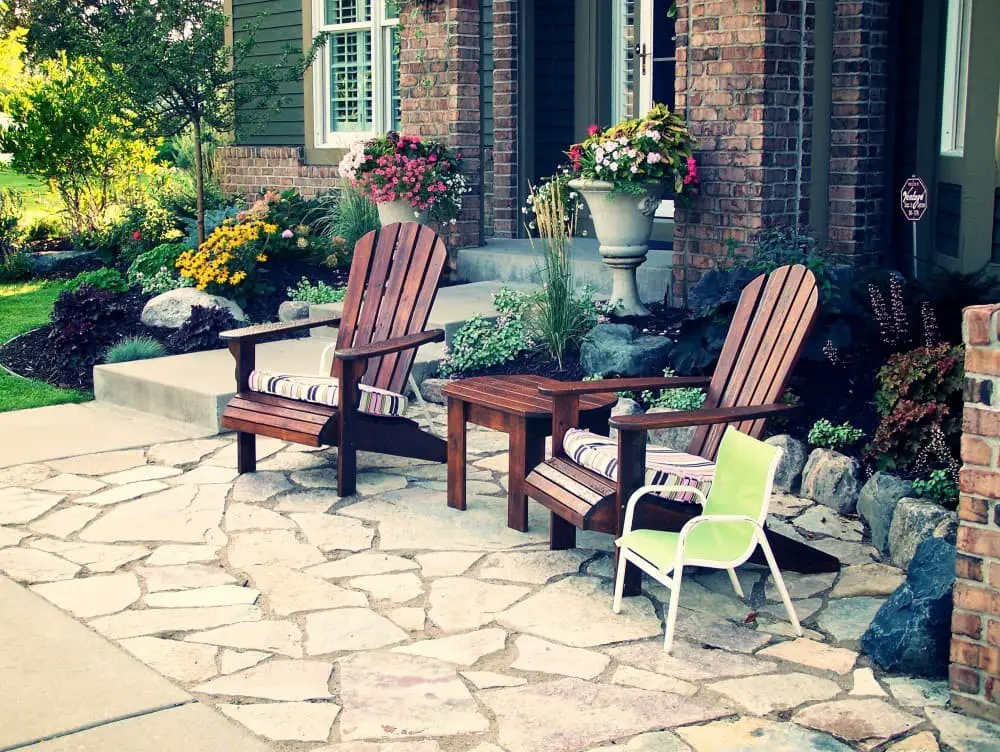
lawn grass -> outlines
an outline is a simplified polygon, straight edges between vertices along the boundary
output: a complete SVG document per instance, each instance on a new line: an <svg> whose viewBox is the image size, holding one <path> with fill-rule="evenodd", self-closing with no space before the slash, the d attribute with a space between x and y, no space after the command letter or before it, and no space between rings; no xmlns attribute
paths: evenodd
<svg viewBox="0 0 1000 752"><path fill-rule="evenodd" d="M33 281L22 283L0 284L0 344L22 333L47 323L55 300L64 288L64 283L52 281ZM57 388L41 381L21 378L0 370L0 412L88 400L90 396L77 390Z"/></svg>
<svg viewBox="0 0 1000 752"><path fill-rule="evenodd" d="M9 169L0 169L0 188L8 188L22 197L24 214L22 221L24 226L39 218L57 214L61 206L58 197L52 193L44 181L15 172Z"/></svg>

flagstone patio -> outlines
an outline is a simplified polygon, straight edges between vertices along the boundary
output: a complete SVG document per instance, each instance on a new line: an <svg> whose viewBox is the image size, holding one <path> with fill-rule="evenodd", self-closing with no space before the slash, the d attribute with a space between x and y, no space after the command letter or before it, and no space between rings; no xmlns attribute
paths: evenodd
<svg viewBox="0 0 1000 752"><path fill-rule="evenodd" d="M611 539L582 533L577 551L547 551L547 515L533 503L526 535L506 528L505 436L478 429L469 434L469 511L457 512L445 506L445 466L364 453L359 460L358 496L337 500L329 452L259 440L260 472L237 478L232 436L194 440L0 469L0 569L282 751L307 752L574 752L608 747L632 752L682 750L1000 749L1000 727L947 710L947 683L883 675L856 652L861 635L881 601L901 582L901 572L877 562L873 549L860 540L860 525L800 499L775 499L773 526L841 555L845 565L840 575L785 575L807 636L794 638L766 571L746 565L739 573L749 602L737 599L724 572L698 571L684 581L676 645L670 656L661 652L665 588L646 583L643 596L627 600L620 616L611 613Z"/></svg>

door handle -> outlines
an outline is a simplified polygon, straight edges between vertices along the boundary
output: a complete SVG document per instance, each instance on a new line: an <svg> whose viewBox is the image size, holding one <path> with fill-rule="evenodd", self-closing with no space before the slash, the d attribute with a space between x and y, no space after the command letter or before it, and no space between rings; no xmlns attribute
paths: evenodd
<svg viewBox="0 0 1000 752"><path fill-rule="evenodd" d="M644 43L639 44L637 43L634 48L633 52L635 56L639 58L640 62L640 75L646 75L647 71L646 62L648 55L646 44Z"/></svg>

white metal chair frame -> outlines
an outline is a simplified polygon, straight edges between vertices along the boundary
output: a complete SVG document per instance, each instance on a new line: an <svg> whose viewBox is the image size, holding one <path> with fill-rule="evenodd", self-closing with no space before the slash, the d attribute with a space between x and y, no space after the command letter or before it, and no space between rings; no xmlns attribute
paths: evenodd
<svg viewBox="0 0 1000 752"><path fill-rule="evenodd" d="M738 596L745 597L734 569L744 563L760 544L763 551L783 603L797 635L802 636L803 632L763 528L773 490L773 478L781 457L781 450L776 453L769 470L764 502L758 519L742 515L702 515L689 520L680 530L674 561L670 568L662 570L621 544L621 538L615 541L620 550L613 604L613 613L620 613L624 586L626 561L634 565L670 590L671 595L667 613L664 642L664 652L671 650L676 623L683 567L689 565L727 570L731 582ZM706 522L745 522L754 526L754 533L749 544L742 555L730 561L690 559L684 559L684 549L687 538L696 526ZM633 493L628 501L622 537L632 531L636 507L646 494L695 494L704 508L707 498L703 492L691 486L669 485L644 485Z"/></svg>

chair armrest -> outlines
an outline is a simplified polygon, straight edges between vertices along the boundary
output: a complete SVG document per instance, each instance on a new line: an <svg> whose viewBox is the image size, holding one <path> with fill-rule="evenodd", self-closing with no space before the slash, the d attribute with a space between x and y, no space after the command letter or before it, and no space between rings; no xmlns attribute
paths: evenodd
<svg viewBox="0 0 1000 752"><path fill-rule="evenodd" d="M703 507L707 501L705 494L698 488L685 485L653 485L644 485L637 489L630 497L626 507L626 513L622 533L624 535L631 531L634 518L635 509L638 504L647 494L654 493L659 495L684 493L691 494L699 498L699 502ZM693 519L700 519L699 516Z"/></svg>
<svg viewBox="0 0 1000 752"><path fill-rule="evenodd" d="M621 431L647 431L652 429L720 424L768 417L795 409L796 405L776 404L767 405L712 408L662 413L612 417L609 424Z"/></svg>
<svg viewBox="0 0 1000 752"><path fill-rule="evenodd" d="M708 377L660 377L605 379L589 381L569 382L561 382L539 387L539 393L548 396L583 395L587 394L654 389L664 389L694 387L707 387L712 379Z"/></svg>
<svg viewBox="0 0 1000 752"><path fill-rule="evenodd" d="M360 360L385 355L417 347L427 343L445 341L445 332L441 329L433 329L354 347L335 351L335 358L343 361Z"/></svg>
<svg viewBox="0 0 1000 752"><path fill-rule="evenodd" d="M294 332L326 325L335 326L340 324L340 316L324 318L303 320L284 323L283 322L271 323L224 331L219 334L221 340L229 342L243 342L252 343L269 336Z"/></svg>

